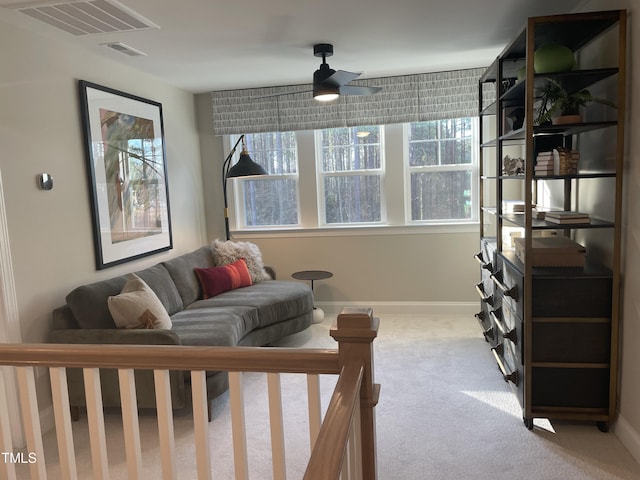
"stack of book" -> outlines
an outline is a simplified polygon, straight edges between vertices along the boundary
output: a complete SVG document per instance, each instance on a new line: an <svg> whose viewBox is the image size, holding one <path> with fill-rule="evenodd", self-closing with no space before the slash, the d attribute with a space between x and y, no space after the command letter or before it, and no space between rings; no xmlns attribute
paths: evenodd
<svg viewBox="0 0 640 480"><path fill-rule="evenodd" d="M527 260L535 267L584 267L586 249L581 245L574 241L564 236L552 236L550 237L534 237L531 239L532 243L532 251L531 258ZM516 255L523 263L527 261L525 258L525 238L515 238Z"/></svg>
<svg viewBox="0 0 640 480"><path fill-rule="evenodd" d="M525 202L520 200L503 200L502 207L503 213L523 213L525 210Z"/></svg>
<svg viewBox="0 0 640 480"><path fill-rule="evenodd" d="M559 224L582 224L591 222L590 216L585 213L574 211L550 211L545 213L545 220L552 223Z"/></svg>
<svg viewBox="0 0 640 480"><path fill-rule="evenodd" d="M554 175L554 155L553 151L544 151L537 154L534 170L534 176L547 176Z"/></svg>
<svg viewBox="0 0 640 480"><path fill-rule="evenodd" d="M576 174L579 158L579 152L574 150L570 150L562 148L558 148L550 151L543 151L538 153L534 169L534 176L567 175Z"/></svg>

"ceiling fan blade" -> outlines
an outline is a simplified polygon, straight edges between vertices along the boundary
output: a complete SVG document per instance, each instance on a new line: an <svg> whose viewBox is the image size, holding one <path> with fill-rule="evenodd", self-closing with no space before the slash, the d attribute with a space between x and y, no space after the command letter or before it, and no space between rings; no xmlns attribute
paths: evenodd
<svg viewBox="0 0 640 480"><path fill-rule="evenodd" d="M340 94L343 95L362 95L360 96L372 95L382 90L382 87L357 86L353 85L348 85L340 87Z"/></svg>
<svg viewBox="0 0 640 480"><path fill-rule="evenodd" d="M355 73L342 70L338 70L322 82L331 86L341 87L345 85L355 79L359 77L362 73Z"/></svg>

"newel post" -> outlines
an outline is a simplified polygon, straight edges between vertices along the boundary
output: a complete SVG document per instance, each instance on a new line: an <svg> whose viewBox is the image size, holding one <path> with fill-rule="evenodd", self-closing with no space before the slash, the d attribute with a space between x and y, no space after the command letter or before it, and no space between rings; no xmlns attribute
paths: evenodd
<svg viewBox="0 0 640 480"><path fill-rule="evenodd" d="M332 327L330 334L339 344L339 355L341 365L358 364L364 367L363 381L360 392L361 439L362 445L362 468L363 478L367 480L373 480L377 479L376 456L375 407L379 401L380 385L374 382L373 342L377 335L380 319L373 317L372 308L344 308L337 318L336 324Z"/></svg>

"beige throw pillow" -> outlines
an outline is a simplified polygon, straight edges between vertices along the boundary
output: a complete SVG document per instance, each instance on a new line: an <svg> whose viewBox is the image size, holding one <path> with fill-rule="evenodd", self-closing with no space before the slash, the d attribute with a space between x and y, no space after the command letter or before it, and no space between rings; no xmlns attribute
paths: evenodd
<svg viewBox="0 0 640 480"><path fill-rule="evenodd" d="M240 259L244 259L250 274L253 283L257 283L264 280L270 280L271 278L264 268L261 252L258 246L250 242L222 241L215 239L212 244L212 251L214 262L217 266L222 266L230 264Z"/></svg>
<svg viewBox="0 0 640 480"><path fill-rule="evenodd" d="M127 281L119 295L109 297L107 301L109 310L117 327L122 328L163 329L171 329L172 323L170 318L165 308L157 296L149 286L139 277L135 274L131 274L131 278Z"/></svg>

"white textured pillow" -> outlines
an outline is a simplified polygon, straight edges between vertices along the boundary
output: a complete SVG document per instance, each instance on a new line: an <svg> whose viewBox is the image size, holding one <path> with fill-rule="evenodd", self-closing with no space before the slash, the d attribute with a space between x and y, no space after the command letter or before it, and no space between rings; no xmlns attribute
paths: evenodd
<svg viewBox="0 0 640 480"><path fill-rule="evenodd" d="M149 286L139 277L135 274L131 274L131 278L127 281L119 295L109 297L107 301L109 310L117 327L129 329L131 328L150 329L171 329L172 323L170 318L165 308L157 296Z"/></svg>
<svg viewBox="0 0 640 480"><path fill-rule="evenodd" d="M271 277L265 272L261 253L258 246L250 242L219 241L217 239L213 241L212 248L214 263L218 266L226 265L234 262L242 258L246 262L253 284L263 280L269 280Z"/></svg>

